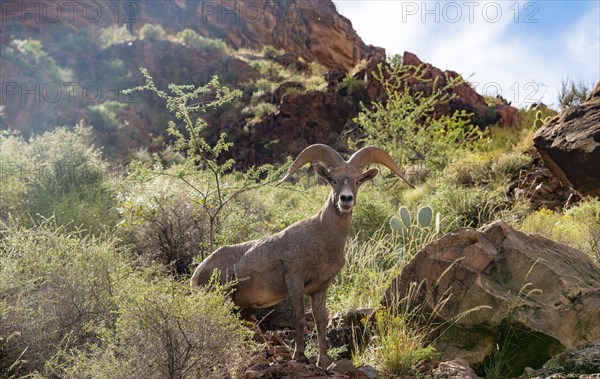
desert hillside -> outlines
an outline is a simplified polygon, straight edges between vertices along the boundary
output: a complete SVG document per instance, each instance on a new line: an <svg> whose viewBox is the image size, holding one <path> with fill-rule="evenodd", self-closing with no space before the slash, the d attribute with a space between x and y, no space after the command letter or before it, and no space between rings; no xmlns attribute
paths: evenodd
<svg viewBox="0 0 600 379"><path fill-rule="evenodd" d="M0 21L0 378L587 378L599 378L600 346L600 86L565 80L555 109L539 102L520 109L502 97L479 94L461 73L422 59L413 51L389 56L383 48L365 44L332 0L232 1L22 1L2 1Z"/></svg>

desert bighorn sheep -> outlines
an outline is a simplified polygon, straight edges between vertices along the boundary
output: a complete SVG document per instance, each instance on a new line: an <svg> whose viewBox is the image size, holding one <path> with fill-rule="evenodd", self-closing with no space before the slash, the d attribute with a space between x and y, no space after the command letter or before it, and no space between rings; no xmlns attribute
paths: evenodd
<svg viewBox="0 0 600 379"><path fill-rule="evenodd" d="M382 164L408 183L398 166L384 150L376 147L366 147L359 150L346 162L337 151L326 145L316 144L308 147L300 153L279 184L307 163L318 163L314 170L331 185L332 191L322 209L314 216L294 223L277 234L240 244L218 248L196 268L191 280L191 287L196 288L208 283L215 269L220 270L220 283L237 280L233 295L233 301L239 308L262 308L274 305L288 298L291 304L296 332L293 360L307 362L303 334L305 322L303 295L308 293L311 297L312 309L317 328L318 346L318 365L326 368L331 360L327 355L326 330L328 319L326 307L326 291L334 278L339 273L345 262L344 249L351 225L352 213L359 186L377 175L379 170L375 168L362 172L369 164Z"/></svg>

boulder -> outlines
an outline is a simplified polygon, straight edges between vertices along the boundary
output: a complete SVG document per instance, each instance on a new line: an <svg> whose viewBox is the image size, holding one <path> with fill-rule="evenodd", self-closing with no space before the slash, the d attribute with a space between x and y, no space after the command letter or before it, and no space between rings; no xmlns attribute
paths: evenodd
<svg viewBox="0 0 600 379"><path fill-rule="evenodd" d="M456 359L451 361L442 362L432 371L431 375L426 375L425 378L428 379L443 378L466 379L479 379L479 377L464 359Z"/></svg>
<svg viewBox="0 0 600 379"><path fill-rule="evenodd" d="M437 308L437 321L445 325L437 330L445 330L437 336L436 347L444 359L462 358L474 367L478 374L482 374L484 365L491 361L494 352L509 350L513 377L519 375L526 366L537 368L557 353L585 342L600 338L600 268L586 253L537 235L526 235L501 222L496 222L479 230L463 228L432 242L419 252L392 283L384 300L385 306L422 307L426 315L446 300L446 305Z"/></svg>
<svg viewBox="0 0 600 379"><path fill-rule="evenodd" d="M529 376L538 379L550 377L555 377L559 375L566 378L591 378L591 374L597 374L596 378L600 378L600 340L595 340L580 346L565 351L557 355L544 364L542 369L533 372Z"/></svg>
<svg viewBox="0 0 600 379"><path fill-rule="evenodd" d="M548 168L566 185L575 189L585 195L600 196L600 150L600 83L599 81L592 93L585 102L578 106L571 107L564 110L539 129L534 136L534 144Z"/></svg>

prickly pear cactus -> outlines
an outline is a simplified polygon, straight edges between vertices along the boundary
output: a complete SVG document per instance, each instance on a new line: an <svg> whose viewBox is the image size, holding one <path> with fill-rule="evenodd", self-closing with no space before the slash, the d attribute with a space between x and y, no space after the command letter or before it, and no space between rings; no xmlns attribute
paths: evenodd
<svg viewBox="0 0 600 379"><path fill-rule="evenodd" d="M390 219L390 226L395 232L402 233L412 230L415 226L418 229L425 229L431 227L435 234L439 233L441 229L441 217L439 212L435 214L435 222L434 219L434 213L432 208L428 205L420 208L417 213L415 223L412 223L410 212L407 207L403 206L399 209L400 217L394 216Z"/></svg>
<svg viewBox="0 0 600 379"><path fill-rule="evenodd" d="M400 216L403 223L406 228L410 228L411 226L411 218L409 210L404 206L403 205L400 209Z"/></svg>
<svg viewBox="0 0 600 379"><path fill-rule="evenodd" d="M431 223L433 219L433 211L431 207L429 206L425 206L421 208L420 208L417 214L417 220L418 224L422 227L428 227Z"/></svg>
<svg viewBox="0 0 600 379"><path fill-rule="evenodd" d="M537 111L536 116L536 118L534 122L534 127L537 129L541 128L544 124L544 122L542 119L542 113L541 111Z"/></svg>
<svg viewBox="0 0 600 379"><path fill-rule="evenodd" d="M400 218L394 216L394 217L391 218L390 223L391 228L396 232L400 233L406 228L403 222Z"/></svg>

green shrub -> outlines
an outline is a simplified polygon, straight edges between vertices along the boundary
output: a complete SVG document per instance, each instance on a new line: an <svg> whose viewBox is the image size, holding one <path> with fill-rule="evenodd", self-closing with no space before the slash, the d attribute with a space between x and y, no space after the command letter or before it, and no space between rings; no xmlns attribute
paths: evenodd
<svg viewBox="0 0 600 379"><path fill-rule="evenodd" d="M262 59L250 61L250 67L255 70L265 79L273 82L280 83L287 80L291 80L298 79L297 74L286 68L280 64L276 62L270 60Z"/></svg>
<svg viewBox="0 0 600 379"><path fill-rule="evenodd" d="M282 53L281 51L270 45L265 45L262 50L261 55L265 58L270 59L274 59L279 57Z"/></svg>
<svg viewBox="0 0 600 379"><path fill-rule="evenodd" d="M358 106L367 99L367 95L366 91L367 87L367 83L363 80L355 77L351 75L347 75L342 81L339 86L338 91L343 95L348 96L350 101L353 106Z"/></svg>
<svg viewBox="0 0 600 379"><path fill-rule="evenodd" d="M100 29L100 40L102 43L102 49L106 48L114 44L125 43L134 40L134 37L130 33L126 25L124 24L120 27L113 23L111 26L104 28Z"/></svg>
<svg viewBox="0 0 600 379"><path fill-rule="evenodd" d="M530 167L534 160L528 155L515 152L507 152L505 153L495 153L471 154L464 156L448 166L444 172L450 182L456 184L464 186L503 186L509 181L517 179L523 171Z"/></svg>
<svg viewBox="0 0 600 379"><path fill-rule="evenodd" d="M2 185L0 192L0 219L6 217L10 214L14 215L23 209L25 202L28 189L27 184L29 180L27 173L29 166L27 155L27 145L22 138L4 131L0 132L0 178Z"/></svg>
<svg viewBox="0 0 600 379"><path fill-rule="evenodd" d="M0 135L0 162L7 184L0 193L0 208L5 210L22 223L30 224L30 218L55 216L58 224L69 224L71 230L81 227L97 234L115 225L117 217L113 207L114 197L109 182L106 178L108 164L101 158L101 152L91 144L91 130L78 126L71 130L64 128L57 128L40 136L32 136L28 143L18 137L5 134Z"/></svg>
<svg viewBox="0 0 600 379"><path fill-rule="evenodd" d="M144 265L149 265L153 262L158 262L171 268L173 272L180 274L189 274L194 258L198 255L203 258L210 253L208 241L208 227L206 217L202 207L195 202L194 194L191 188L173 178L165 176L159 176L148 181L135 183L126 190L118 195L119 202L118 209L122 218L118 231L125 242L130 244Z"/></svg>
<svg viewBox="0 0 600 379"><path fill-rule="evenodd" d="M148 277L138 273L129 277L115 290L116 318L114 328L105 328L101 334L103 342L80 349L72 359L72 363L66 371L66 378L95 378L99 377L122 378L144 377L149 378L212 378L235 377L241 374L240 370L249 359L249 354L256 348L251 339L252 334L243 322L233 313L234 307L223 288L203 290L190 296L188 282L176 282L169 279Z"/></svg>
<svg viewBox="0 0 600 379"><path fill-rule="evenodd" d="M405 317L395 314L386 310L379 310L376 314L376 322L375 331L377 338L378 349L369 351L375 355L374 359L384 375L404 375L416 373L416 364L433 358L436 351L432 346L425 346L428 336L426 330L417 328L409 323Z"/></svg>
<svg viewBox="0 0 600 379"><path fill-rule="evenodd" d="M246 116L246 120L248 124L254 124L260 121L264 117L270 114L274 114L278 109L276 105L268 102L261 102L254 105L250 105L246 107L242 110L242 114Z"/></svg>
<svg viewBox="0 0 600 379"><path fill-rule="evenodd" d="M18 94L13 95L3 92L3 104L9 105L15 100L13 104L18 108L19 120L12 121L19 130L26 137L33 133L40 133L53 129L60 119L64 119L64 110L74 106L72 96L66 96L64 88L61 95L52 87L56 85L60 88L62 83L76 82L77 79L71 70L60 65L44 48L41 42L30 38L26 40L11 38L9 43L0 43L0 55L2 59L0 66L0 77L9 78L11 82L29 89L38 88L35 102L33 94L27 95L27 102L23 102L17 98ZM7 114L5 122L11 120L11 115ZM4 109L7 113L13 107ZM40 88L44 97L40 98ZM61 50L56 55L61 56ZM44 85L50 85L47 89ZM13 112L12 117L17 115Z"/></svg>
<svg viewBox="0 0 600 379"><path fill-rule="evenodd" d="M362 188L357 201L357 204L353 212L353 218L351 232L351 237L356 236L361 239L365 239L375 235L376 232L387 226L393 208L389 203L384 201L378 196L373 196L374 190Z"/></svg>
<svg viewBox="0 0 600 379"><path fill-rule="evenodd" d="M112 322L116 306L112 297L118 282L126 280L130 273L128 263L112 239L103 240L87 237L80 233L68 231L53 220L45 220L30 229L12 225L3 227L0 242L0 298L9 309L0 326L0 340L4 339L10 347L6 356L0 356L0 371L4 371L5 365L22 360L20 372L25 373L45 370L45 363L62 350L80 346L97 337L94 330L102 324Z"/></svg>
<svg viewBox="0 0 600 379"><path fill-rule="evenodd" d="M526 233L536 233L543 236L579 249L589 254L600 264L600 200L593 198L588 198L564 212L558 212L546 209L541 209L528 215L522 220L516 223L516 227L520 230Z"/></svg>
<svg viewBox="0 0 600 379"><path fill-rule="evenodd" d="M34 374L38 377L81 378L109 377L113 378L156 377L184 378L237 376L256 346L252 339L252 333L234 313L234 306L226 289L215 285L190 296L187 278L180 282L165 276L162 266L154 265L134 270L132 262L112 239L98 239L69 231L48 219L31 229L14 226L5 226L0 237L0 360L0 371L15 376Z"/></svg>
<svg viewBox="0 0 600 379"><path fill-rule="evenodd" d="M497 219L501 212L506 206L502 194L497 191L481 186L465 188L465 187L445 183L432 194L428 198L428 202L432 208L440 212L441 216L442 233L448 232L458 227L472 227L477 228L493 221Z"/></svg>
<svg viewBox="0 0 600 379"><path fill-rule="evenodd" d="M512 180L518 178L521 172L525 169L531 167L533 160L530 156L514 152L511 152L502 154L492 161L490 165L490 173L491 179L498 180L498 178L504 178L508 180Z"/></svg>
<svg viewBox="0 0 600 379"><path fill-rule="evenodd" d="M226 44L223 40L214 38L209 38L201 36L195 31L191 29L187 28L178 33L176 37L179 42L186 46L197 49L202 50L208 50L217 51L224 55L228 55L228 48Z"/></svg>
<svg viewBox="0 0 600 379"><path fill-rule="evenodd" d="M139 33L140 39L151 41L155 41L164 40L166 32L160 24L145 24L140 28Z"/></svg>
<svg viewBox="0 0 600 379"><path fill-rule="evenodd" d="M429 96L422 92L412 93L409 86L403 84L406 79L427 81L421 68L402 66L401 67L387 68L384 76L383 67L377 77L381 82L386 92L386 102L375 101L370 108L364 107L355 120L361 126L364 137L358 139L357 143L375 144L385 149L398 159L401 165L422 164L435 171L439 171L466 152L472 150L483 141L484 133L470 123L470 115L463 111L458 111L450 116L437 116L435 111L438 106L445 104L454 97L448 92L459 81L448 78L448 84L443 87L437 86L433 82L434 90Z"/></svg>
<svg viewBox="0 0 600 379"><path fill-rule="evenodd" d="M123 126L122 122L118 121L118 112L126 105L124 104L112 101L107 101L100 104L90 106L88 113L89 122L92 127L102 132L109 132L117 130Z"/></svg>

